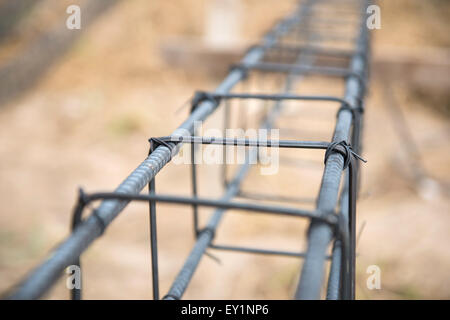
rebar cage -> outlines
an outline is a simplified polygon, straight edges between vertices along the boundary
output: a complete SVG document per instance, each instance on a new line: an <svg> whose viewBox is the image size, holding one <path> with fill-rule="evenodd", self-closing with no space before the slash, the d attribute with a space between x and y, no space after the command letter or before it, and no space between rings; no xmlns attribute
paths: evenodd
<svg viewBox="0 0 450 320"><path fill-rule="evenodd" d="M50 288L69 265L80 265L80 256L131 201L149 202L151 256L152 260L152 282L154 299L159 299L157 226L156 219L156 203L168 203L192 206L195 245L163 300L181 299L191 280L203 255L210 249L296 257L304 259L300 278L295 295L295 299L315 299L320 298L326 259L331 260L326 293L326 299L355 299L355 277L356 207L358 172L361 148L360 140L368 75L369 34L365 24L366 9L370 1L346 0L303 0L293 14L278 22L266 35L260 43L250 48L240 63L233 65L228 75L214 92L198 91L191 101L191 113L187 120L169 136L150 139L150 154L119 186L114 192L88 193L81 191L73 214L72 233L51 253L50 257L28 275L8 296L12 299L35 299L40 297ZM260 160L259 151L263 148L324 149L324 167L317 199L248 192L241 187L251 167ZM236 209L263 214L282 215L310 219L307 252L298 252L217 244L213 241L220 222L227 211ZM331 141L281 140L196 136L195 122L206 120L210 114L219 109L223 110L223 130L233 126L240 128L256 127L264 129L279 128L288 134L299 130L276 125L288 103L291 108L299 108L299 102L314 104L315 108L328 108L334 104L337 108L335 125ZM241 146L246 148L245 162L239 166L231 168L224 161L222 172L223 195L218 199L203 198L198 195L196 154L203 144L212 144L224 147L224 160L227 148ZM155 176L179 151L183 144L190 144L192 191L192 197L158 194L155 190ZM319 77L334 86L342 88L341 95L299 94L301 82ZM272 201L291 203L315 202L315 210L262 203ZM198 214L199 207L216 208L205 225L200 225ZM102 202L83 220L82 214L87 205L98 200ZM258 109L257 116L245 117L251 101ZM81 289L72 289L72 299L81 299ZM239 112L238 120L233 122L232 112ZM252 200L248 202L234 201L237 197ZM148 184L148 194L140 193ZM327 250L332 243L331 255ZM329 88L321 87L323 93Z"/></svg>

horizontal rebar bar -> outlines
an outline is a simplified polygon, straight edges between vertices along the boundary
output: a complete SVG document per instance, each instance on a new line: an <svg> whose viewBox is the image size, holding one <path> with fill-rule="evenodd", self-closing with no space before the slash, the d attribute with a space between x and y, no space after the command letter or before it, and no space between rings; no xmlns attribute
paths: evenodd
<svg viewBox="0 0 450 320"><path fill-rule="evenodd" d="M233 251L247 253L251 253L267 255L278 255L290 257L304 258L307 255L303 252L295 252L279 250L271 250L255 248L246 247L238 246L222 245L212 244L208 247L210 248L220 250L229 251ZM326 257L329 259L332 257Z"/></svg>
<svg viewBox="0 0 450 320"><path fill-rule="evenodd" d="M290 207L263 205L252 203L226 201L221 199L216 199L216 200L205 198L184 197L180 196L161 194L127 194L112 192L97 192L90 194L85 194L83 197L83 207L89 203L96 200L102 200L111 199L132 201L159 202L168 204L183 205L195 205L207 207L213 207L223 209L228 209L241 210L264 213L285 215L286 216L311 218L320 220L334 225L337 221L335 216L323 216L318 212L299 209Z"/></svg>

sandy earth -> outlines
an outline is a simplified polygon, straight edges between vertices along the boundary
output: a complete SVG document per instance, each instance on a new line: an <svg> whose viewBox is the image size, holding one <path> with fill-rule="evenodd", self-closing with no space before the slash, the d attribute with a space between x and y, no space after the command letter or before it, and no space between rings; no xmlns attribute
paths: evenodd
<svg viewBox="0 0 450 320"><path fill-rule="evenodd" d="M201 36L203 20L198 18L205 6L205 1L152 1L138 0L120 2L99 18L61 60L52 66L40 82L25 94L1 107L0 112L0 224L0 292L10 287L46 256L50 249L68 234L71 214L78 185L89 191L113 189L144 159L148 151L147 138L167 135L185 119L188 109L177 111L196 89L213 89L222 78L167 65L160 54L160 47L169 36ZM361 196L358 205L358 226L364 226L357 248L357 298L368 299L450 298L450 258L449 143L449 118L443 110L448 110L448 99L438 100L442 105L431 105L426 97L419 100L412 89L397 77L391 80L393 90L413 132L413 137L423 155L423 163L434 184L419 188L412 177L411 165L386 104L379 75L375 69L365 115L364 156L369 162L363 166ZM83 256L85 298L118 299L151 299L147 206L141 204L131 204ZM205 256L184 297L193 299L292 298L302 261L291 258L266 257L236 253L214 252L221 264ZM437 27L448 28L441 18L431 19L437 12L418 1L399 1L394 4L382 2L382 29L374 32L374 49L384 45L449 47L448 40ZM257 217L238 212L227 215L217 236L217 243L241 244L302 251L306 246L306 222L287 218ZM161 292L166 292L194 242L189 208L158 206ZM263 179L253 170L245 189L257 185L264 191L279 191L291 195L314 196L318 190L323 167L320 163L321 154L303 154L319 163L283 168L278 175ZM247 0L242 37L250 42L268 29L275 19L290 11L293 0L278 7L279 1L253 1ZM37 24L49 17L54 1L44 1L34 17L27 17L19 34L1 44L0 66L32 36ZM306 110L295 125L304 129L302 139L329 139L335 112ZM170 164L157 177L158 192L189 193L189 167ZM211 196L220 194L217 167L206 167L200 171L200 194ZM382 272L382 289L369 291L366 287L368 265L378 265ZM62 279L46 298L66 298L68 294ZM312 82L304 86L317 92L329 87L324 81ZM292 125L292 110L288 108L279 125ZM217 123L222 114L215 113L209 123ZM444 15L449 12L448 5L438 13Z"/></svg>

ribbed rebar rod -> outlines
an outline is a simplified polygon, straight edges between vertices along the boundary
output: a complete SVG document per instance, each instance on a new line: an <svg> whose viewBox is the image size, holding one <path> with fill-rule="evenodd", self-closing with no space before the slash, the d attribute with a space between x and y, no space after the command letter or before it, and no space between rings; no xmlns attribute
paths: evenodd
<svg viewBox="0 0 450 320"><path fill-rule="evenodd" d="M327 288L327 293L326 300L337 300L340 298L341 276L341 267L342 249L341 240L335 240L333 247L331 259L331 264L328 281Z"/></svg>
<svg viewBox="0 0 450 320"><path fill-rule="evenodd" d="M319 299L324 275L324 266L327 249L333 236L333 230L325 224L318 222L312 221L309 227L307 252L301 273L301 277L297 289L295 297L298 299ZM331 212L336 208L341 178L343 174L344 160L342 155L335 153L328 158L326 163L320 189L319 196L317 203L317 209L326 212ZM351 111L344 110L339 113L333 136L333 141L340 141L349 139L353 119ZM360 81L350 76L346 82L346 87L345 100L355 104L359 103L359 98L363 92L363 88ZM364 17L366 8L370 1L367 0L361 3L362 8L361 13L361 30L356 44L358 52L367 52L367 30ZM362 55L358 54L353 56L351 63L351 71L363 75L366 69L366 60Z"/></svg>

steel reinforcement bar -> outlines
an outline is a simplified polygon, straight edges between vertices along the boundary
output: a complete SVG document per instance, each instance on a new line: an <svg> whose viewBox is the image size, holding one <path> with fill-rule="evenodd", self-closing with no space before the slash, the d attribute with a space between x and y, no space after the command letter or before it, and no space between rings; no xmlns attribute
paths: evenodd
<svg viewBox="0 0 450 320"><path fill-rule="evenodd" d="M332 230L326 225L317 221L311 221L308 233L308 248L295 297L299 299L319 299L320 291L323 280L326 251L333 236ZM337 205L340 182L344 166L344 159L341 154L333 153L326 162L317 204L317 209L326 212L332 212ZM333 141L346 141L352 138L352 144L358 153L360 149L360 127L361 117L355 117L349 109L339 113L333 136ZM356 45L356 52L351 59L350 71L363 77L367 77L368 64L368 32L365 19L361 18L360 30ZM349 76L346 83L345 101L349 101L353 105L359 105L361 109L366 88L357 78ZM353 279L351 287L351 299L355 297L354 265L355 253L355 217L348 217L348 209L344 206L340 209L350 224L352 239L352 254L353 262L350 266ZM337 297L339 285L335 283L338 277L332 278L334 270L332 264L330 285L334 288L329 288L328 297ZM370 1L363 1L361 14L364 18L365 11ZM333 252L333 256L341 255L339 243ZM348 189L344 188L343 197L350 197Z"/></svg>
<svg viewBox="0 0 450 320"><path fill-rule="evenodd" d="M356 176L358 165L353 161L360 149L360 134L368 59L368 35L365 25L365 10L370 1L347 0L340 2L333 0L304 0L293 14L280 21L263 39L260 44L251 48L239 64L235 65L225 79L214 92L194 96L191 115L169 138L151 139L152 145L149 155L119 186L113 193L96 194L103 201L84 221L80 218L87 198L80 197L74 220L73 232L51 253L49 257L12 290L8 299L37 299L47 292L69 265L78 264L81 255L127 205L132 200L149 200L150 208L152 263L154 299L159 299L155 202L159 201L191 204L194 209L194 222L197 235L195 244L184 265L164 298L169 300L181 298L207 248L269 254L278 254L305 258L300 280L295 297L299 299L319 299L323 281L325 260L330 259L331 265L328 282L327 299L354 299L355 226ZM245 99L273 100L274 104L260 124L260 128L272 128L285 100L304 100L336 102L340 104L332 142L278 141L274 146L295 148L304 147L326 149L324 171L316 210L312 213L281 208L234 204L229 201L241 193L240 186L247 174L253 159L257 157L257 148L260 144L268 146L268 141L209 140L204 137L196 140L198 144L213 143L224 145L245 145L250 150L246 160L231 181L227 182L224 195L217 201L199 200L196 195L195 166L192 164L194 197L190 200L154 195L155 176L178 152L183 143L195 143L194 123L205 119L218 108L222 100ZM309 218L311 222L308 235L308 248L306 253L297 253L216 245L212 243L215 232L226 209L239 208L267 212L276 211ZM360 30L352 50L322 46L324 36L310 26L318 13L332 3L334 9L337 2L350 7L349 14L356 14L360 21ZM346 91L344 97L292 95L293 85L309 74L326 75L346 79ZM280 94L231 94L232 89L253 71L286 74L285 81ZM348 58L351 66L347 69L316 66L315 61L322 55L327 55ZM196 208L202 204L217 208L204 228L197 229ZM349 169L342 193L338 220L333 220L338 202L341 178L348 165ZM288 64L283 61L265 61L272 50L279 51L285 61L286 55L293 58ZM150 195L143 198L138 195L148 184L150 188ZM285 39L293 36L301 45L291 46ZM342 41L342 37L329 34L326 41ZM331 256L327 255L327 249L334 238L334 243ZM184 136L184 140L173 140L179 136ZM75 293L73 298L80 298L80 294ZM351 142L354 150L346 142Z"/></svg>

